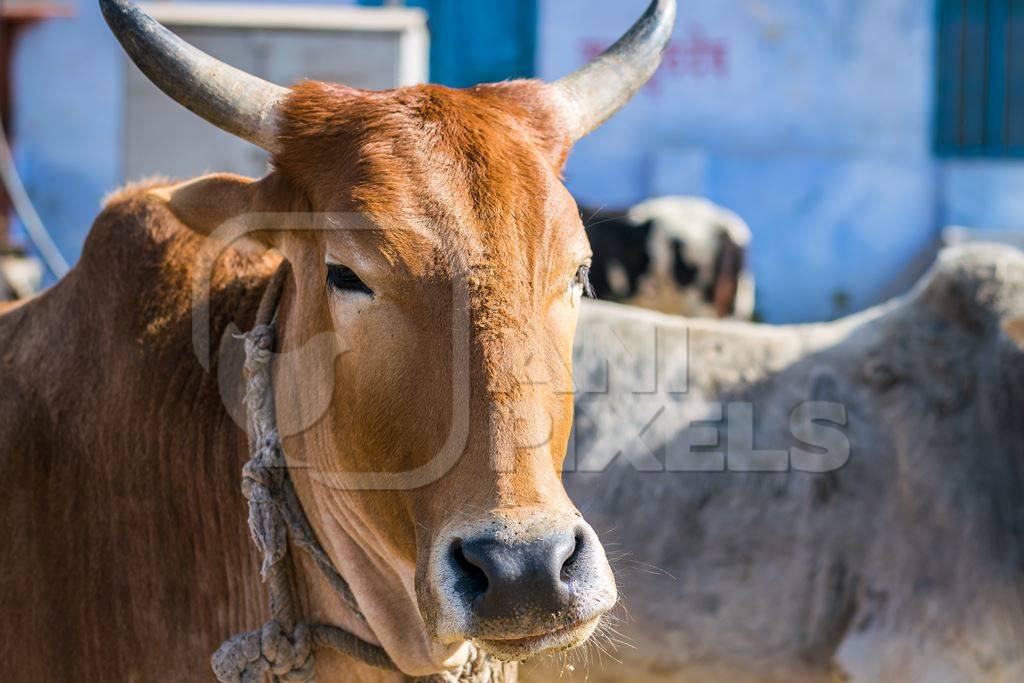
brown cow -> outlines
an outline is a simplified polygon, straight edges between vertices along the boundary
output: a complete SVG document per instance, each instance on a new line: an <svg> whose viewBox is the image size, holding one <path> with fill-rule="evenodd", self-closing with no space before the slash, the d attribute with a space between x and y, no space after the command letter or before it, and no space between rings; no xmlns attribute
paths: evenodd
<svg viewBox="0 0 1024 683"><path fill-rule="evenodd" d="M460 669L477 649L507 661L584 643L616 600L615 585L599 541L569 500L558 478L573 415L569 357L590 254L576 205L560 181L560 170L572 144L621 108L655 70L674 23L675 0L655 0L631 32L593 63L555 84L521 80L458 91L429 85L374 93L314 81L283 89L228 67L190 47L125 0L100 0L108 22L132 58L159 87L203 118L272 152L274 169L260 181L217 174L181 184L153 183L126 189L110 199L96 221L75 270L52 290L0 318L0 474L5 484L0 670L5 680L188 681L209 678L209 654L230 634L259 627L267 612L238 485L247 445L215 378L222 375L227 397L237 396L238 368L230 363L231 331L249 328L270 275L285 258L292 267L276 315L281 354L275 359L274 384L286 452L297 493L320 541L351 586L367 620L357 620L304 557L294 558L301 614L312 621L338 625L383 648L406 675L421 676ZM320 680L381 680L390 677L324 649L315 658ZM222 224L247 233L256 250L226 246L208 270L209 244L220 240ZM211 332L216 366L207 373L194 351L194 328ZM458 462L435 471L452 452Z"/></svg>

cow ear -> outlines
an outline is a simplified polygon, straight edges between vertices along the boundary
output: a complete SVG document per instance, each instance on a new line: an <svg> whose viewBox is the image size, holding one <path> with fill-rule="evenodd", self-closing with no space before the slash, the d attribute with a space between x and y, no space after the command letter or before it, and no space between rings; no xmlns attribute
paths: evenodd
<svg viewBox="0 0 1024 683"><path fill-rule="evenodd" d="M1003 330L1023 352L1024 350L1024 316L1020 316L1003 323Z"/></svg>
<svg viewBox="0 0 1024 683"><path fill-rule="evenodd" d="M282 209L279 205L273 174L259 181L231 174L210 174L183 183L152 189L149 194L166 204L175 217L197 234L229 241L244 240L268 248L275 245L268 218Z"/></svg>

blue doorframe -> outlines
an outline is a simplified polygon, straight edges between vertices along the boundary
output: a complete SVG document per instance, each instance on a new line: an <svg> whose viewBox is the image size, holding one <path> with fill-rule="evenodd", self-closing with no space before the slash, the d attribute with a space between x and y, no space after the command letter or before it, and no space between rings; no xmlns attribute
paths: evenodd
<svg viewBox="0 0 1024 683"><path fill-rule="evenodd" d="M538 0L406 0L406 5L423 8L427 11L431 34L430 81L455 87L467 87L480 83L500 81L512 78L535 76L538 21ZM379 6L382 0L359 0L362 5Z"/></svg>

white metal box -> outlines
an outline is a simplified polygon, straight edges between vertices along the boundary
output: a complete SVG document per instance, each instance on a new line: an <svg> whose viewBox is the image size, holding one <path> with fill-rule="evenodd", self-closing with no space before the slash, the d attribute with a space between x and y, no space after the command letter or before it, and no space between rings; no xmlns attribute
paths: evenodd
<svg viewBox="0 0 1024 683"><path fill-rule="evenodd" d="M360 88L381 89L426 82L429 41L425 14L419 9L398 7L376 8L280 5L206 4L155 2L141 5L145 11L191 44L226 63L273 82L288 86L305 79L343 83ZM261 177L266 171L267 155L261 150L206 123L164 95L126 58L127 75L124 120L124 176L130 180L158 174L183 179L214 170Z"/></svg>

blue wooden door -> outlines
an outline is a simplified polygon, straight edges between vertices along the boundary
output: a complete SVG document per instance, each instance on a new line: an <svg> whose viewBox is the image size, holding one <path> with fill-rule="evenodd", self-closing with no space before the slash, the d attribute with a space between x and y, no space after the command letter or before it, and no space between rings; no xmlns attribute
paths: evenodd
<svg viewBox="0 0 1024 683"><path fill-rule="evenodd" d="M532 77L535 73L538 11L537 0L406 0L405 5L424 8L428 14L431 34L430 81L454 87L466 87L480 83L500 81L511 78ZM363 5L381 5L383 0L359 0Z"/></svg>

